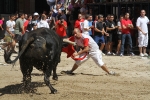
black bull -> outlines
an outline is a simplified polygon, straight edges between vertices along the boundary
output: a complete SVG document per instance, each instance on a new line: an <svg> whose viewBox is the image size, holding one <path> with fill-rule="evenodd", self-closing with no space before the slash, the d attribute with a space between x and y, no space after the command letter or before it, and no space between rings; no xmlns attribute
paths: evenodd
<svg viewBox="0 0 150 100"><path fill-rule="evenodd" d="M39 28L39 29L29 32L23 35L21 40L19 42L19 53L17 57L13 60L10 59L11 54L13 53L9 52L6 52L5 50L4 57L6 63L10 64L15 63L19 58L20 64L20 68L23 75L23 81L25 89L29 89L30 87L29 88L31 81L31 73L33 69L33 66L37 68L38 70L42 70L44 74L44 80L47 86L50 88L52 94L53 93L57 92L57 90L53 88L50 82L49 78L51 74L51 73L53 69L53 79L56 80L58 79L56 72L56 69L57 65L60 61L61 52L63 43L62 37L61 39L54 31L44 28Z"/></svg>

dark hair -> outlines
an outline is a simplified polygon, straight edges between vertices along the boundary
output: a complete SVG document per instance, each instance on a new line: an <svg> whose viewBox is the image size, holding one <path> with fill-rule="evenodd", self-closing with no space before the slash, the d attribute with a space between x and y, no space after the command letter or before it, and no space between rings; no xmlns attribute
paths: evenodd
<svg viewBox="0 0 150 100"><path fill-rule="evenodd" d="M86 14L85 17L85 19L88 19L90 15L88 14Z"/></svg>
<svg viewBox="0 0 150 100"><path fill-rule="evenodd" d="M120 15L120 17L124 17L124 15Z"/></svg>
<svg viewBox="0 0 150 100"><path fill-rule="evenodd" d="M28 18L33 15L29 14L27 18Z"/></svg>
<svg viewBox="0 0 150 100"><path fill-rule="evenodd" d="M16 15L12 14L11 13L10 18L15 16Z"/></svg>
<svg viewBox="0 0 150 100"><path fill-rule="evenodd" d="M23 15L25 14L23 13L19 13L19 18Z"/></svg>
<svg viewBox="0 0 150 100"><path fill-rule="evenodd" d="M111 14L109 15L114 17L114 14Z"/></svg>
<svg viewBox="0 0 150 100"><path fill-rule="evenodd" d="M99 19L104 16L101 14L99 14L98 16L98 20Z"/></svg>

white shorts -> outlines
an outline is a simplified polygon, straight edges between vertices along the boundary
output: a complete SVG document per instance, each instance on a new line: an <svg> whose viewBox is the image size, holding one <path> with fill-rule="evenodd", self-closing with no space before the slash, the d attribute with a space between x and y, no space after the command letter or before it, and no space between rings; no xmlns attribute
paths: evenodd
<svg viewBox="0 0 150 100"><path fill-rule="evenodd" d="M80 60L76 61L76 63L78 66L85 62L86 61L91 57L96 64L100 67L104 65L104 62L102 60L102 52L99 50L95 50L97 51L90 51L88 55L82 60ZM84 55L85 54L81 54L80 57L83 57Z"/></svg>
<svg viewBox="0 0 150 100"><path fill-rule="evenodd" d="M138 47L147 47L148 45L148 33L145 35L141 33L139 33L138 39L138 43L139 43Z"/></svg>

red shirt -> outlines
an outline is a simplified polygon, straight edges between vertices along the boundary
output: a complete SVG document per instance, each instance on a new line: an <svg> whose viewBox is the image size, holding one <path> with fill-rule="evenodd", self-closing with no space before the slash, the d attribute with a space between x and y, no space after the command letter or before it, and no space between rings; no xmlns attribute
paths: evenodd
<svg viewBox="0 0 150 100"><path fill-rule="evenodd" d="M75 23L74 27L77 28L79 28L81 32L82 30L82 25L84 21L84 19L80 19L82 20L76 20Z"/></svg>
<svg viewBox="0 0 150 100"><path fill-rule="evenodd" d="M67 36L66 31L67 30L63 27L66 26L67 28L67 23L68 22L64 21L64 26L60 25L59 22L61 21L58 21L60 20L56 21L56 25L58 25L57 30L56 28L56 32L60 37L64 37Z"/></svg>
<svg viewBox="0 0 150 100"><path fill-rule="evenodd" d="M25 32L29 23L29 20L26 20L24 23L24 30Z"/></svg>
<svg viewBox="0 0 150 100"><path fill-rule="evenodd" d="M131 20L129 19L125 20L127 19L123 19L121 20L121 24L123 27L123 25L127 27L129 25L127 24L132 24ZM127 34L131 33L130 30L131 32L130 28L124 29L122 28L122 34Z"/></svg>

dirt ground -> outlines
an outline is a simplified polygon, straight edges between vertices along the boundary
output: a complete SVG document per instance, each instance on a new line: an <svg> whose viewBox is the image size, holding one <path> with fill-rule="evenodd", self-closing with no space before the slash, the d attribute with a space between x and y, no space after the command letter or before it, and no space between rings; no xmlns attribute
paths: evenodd
<svg viewBox="0 0 150 100"><path fill-rule="evenodd" d="M59 73L63 70L67 70L71 69L71 68L74 63L74 62L71 58L67 59L66 54L62 53L61 60L57 68L57 72L59 76L59 80L58 81L54 81L51 79L54 88L58 90L58 94L50 94L50 91L48 87L44 84L42 72L38 71L39 70L34 69L32 73L32 87L38 90L34 93L28 93L30 94L23 93L21 88L22 86L22 74L19 67L18 61L13 69L11 65L4 64L3 53L0 53L0 100L150 100L150 59L143 57L136 56L132 57L128 56L121 57L117 56L103 56L103 60L107 65L109 69L114 71L120 74L119 76L112 76L108 75L103 71L90 59L76 70L74 75L70 76Z"/></svg>

